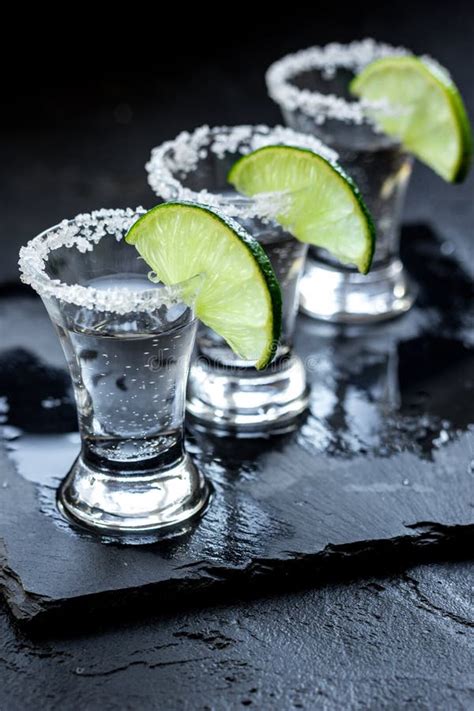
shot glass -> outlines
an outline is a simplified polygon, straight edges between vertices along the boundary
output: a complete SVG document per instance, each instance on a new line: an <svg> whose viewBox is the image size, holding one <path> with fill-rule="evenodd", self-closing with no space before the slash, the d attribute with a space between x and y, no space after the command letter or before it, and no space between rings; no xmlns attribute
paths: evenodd
<svg viewBox="0 0 474 711"><path fill-rule="evenodd" d="M339 162L356 182L375 221L377 232L376 248L371 271L364 277L354 269L337 264L324 250L310 247L305 274L300 284L300 305L307 315L332 322L361 323L388 319L406 311L413 305L414 293L405 273L399 254L400 223L405 195L412 169L412 159L395 140L381 133L369 117L371 103L355 100L347 88L352 77L369 63L384 56L406 54L406 50L379 43L369 39L344 45L333 43L323 47L313 47L287 56L274 63L267 71L266 78L269 95L280 107L286 123L294 129L316 136L339 153Z"/></svg>
<svg viewBox="0 0 474 711"><path fill-rule="evenodd" d="M254 433L291 427L308 405L308 390L303 364L292 348L295 320L298 307L298 288L308 247L282 229L272 218L277 205L266 197L250 199L239 195L226 180L229 169L241 156L265 145L288 145L308 148L331 160L337 160L337 154L326 147L315 137L297 133L287 127L243 126L215 127L203 126L191 132L185 132L153 149L151 157L146 166L150 186L157 195L166 200L188 200L213 207L241 223L251 235L262 244L271 262L282 289L283 303L283 320L282 335L275 358L267 368L257 372L253 363L238 358L221 338L208 328L200 327L197 338L197 356L191 367L187 398L187 409L194 419L208 427L227 432Z"/></svg>
<svg viewBox="0 0 474 711"><path fill-rule="evenodd" d="M171 532L205 509L209 496L208 484L185 451L183 432L186 386L197 325L190 302L200 289L201 276L169 288L147 279L148 267L135 250L122 239L131 225L145 210L120 210L100 210L65 221L34 238L20 252L20 269L23 281L31 285L41 297L57 332L64 352L74 388L81 440L81 452L58 490L58 506L65 516L90 528L112 532L128 532L158 530ZM181 295L183 287L186 291L186 304Z"/></svg>

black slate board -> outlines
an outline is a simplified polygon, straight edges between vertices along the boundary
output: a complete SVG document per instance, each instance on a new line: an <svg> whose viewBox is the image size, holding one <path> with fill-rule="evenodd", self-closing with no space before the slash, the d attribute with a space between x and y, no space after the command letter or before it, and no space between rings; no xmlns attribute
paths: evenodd
<svg viewBox="0 0 474 711"><path fill-rule="evenodd" d="M55 488L77 454L78 440L74 430L74 410L56 338L39 301L20 289L0 302L0 325L5 336L0 357L0 397L5 396L7 451L0 449L0 586L16 619L28 622L83 606L90 610L137 602L137 595L149 596L157 606L167 599L246 584L268 575L274 579L306 571L321 574L355 563L357 556L395 556L398 551L455 536L458 546L467 545L472 531L472 483L474 436L469 426L472 421L474 350L471 343L471 281L451 258L441 257L439 241L429 229L418 226L404 231L410 242L409 264L419 286L418 306L406 317L389 324L364 329L335 327L299 319L297 348L305 361L312 386L311 413L295 432L277 437L245 441L190 434L189 449L215 486L214 500L207 514L192 532L168 541L141 540L142 545L125 546L72 529L55 511Z"/></svg>

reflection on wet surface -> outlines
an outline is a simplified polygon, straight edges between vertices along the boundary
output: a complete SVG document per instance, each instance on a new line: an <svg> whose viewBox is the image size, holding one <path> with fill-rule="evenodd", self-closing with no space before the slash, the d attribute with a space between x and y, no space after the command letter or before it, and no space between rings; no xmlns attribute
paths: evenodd
<svg viewBox="0 0 474 711"><path fill-rule="evenodd" d="M300 317L295 347L305 362L311 387L310 411L295 432L269 438L242 440L211 436L198 432L190 432L188 447L205 473L211 477L220 506L211 506L202 525L209 530L207 556L220 555L231 560L238 539L240 559L250 529L257 541L261 533L279 536L292 534L268 515L261 503L252 499L245 487L235 487L235 481L254 483L260 475L259 459L270 451L285 454L287 446L299 446L304 450L346 460L367 455L386 458L405 450L429 461L435 451L452 441L474 421L474 346L472 300L472 282L452 257L443 253L442 244L427 227L405 227L411 243L407 263L420 291L416 308L395 322L367 327L332 326ZM9 449L21 475L38 486L42 511L53 517L59 527L68 528L55 509L55 489L76 456L79 443L76 428L75 412L68 375L62 366L57 341L41 303L20 289L9 295L5 288L0 303L0 329L3 335L0 356L0 423ZM192 548L192 537L165 543L171 555L185 543ZM219 553L213 547L219 540Z"/></svg>
<svg viewBox="0 0 474 711"><path fill-rule="evenodd" d="M198 434L197 440L190 436L188 443L188 449L213 484L213 498L219 500L219 505L211 507L200 527L199 557L203 556L202 538L208 542L205 551L206 557L219 559L223 557L230 562L240 560L245 552L245 542L254 549L249 533L258 538L260 534L280 536L284 533L285 525L274 520L266 514L259 502L233 485L236 478L248 476L258 471L258 465L250 460L245 461L240 457L219 457L208 440L203 441ZM64 531L71 531L70 524L61 517L56 506L56 491L59 483L77 456L80 444L79 434L74 432L66 434L23 434L15 440L7 441L7 449L23 477L37 486L41 511L53 519L56 525ZM164 542L162 534L158 539L151 534L143 534L110 538L103 536L102 541L115 543L120 542L137 544L152 543L160 539L160 554L165 556L168 548L170 556L183 545L192 550L192 538L182 534L194 530L192 525L180 531L179 540ZM96 540L97 536L82 529L78 535Z"/></svg>
<svg viewBox="0 0 474 711"><path fill-rule="evenodd" d="M473 404L474 388L474 348L453 338L445 338L426 333L404 340L386 330L379 330L378 338L347 334L340 330L336 335L318 332L315 325L302 323L300 338L308 327L312 334L305 339L313 349L307 360L313 358L316 364L309 374L312 384L311 413L301 430L299 440L302 445L337 456L350 457L368 453L384 456L407 450L429 458L432 450L467 428L474 418ZM404 318L408 320L417 313L413 313Z"/></svg>

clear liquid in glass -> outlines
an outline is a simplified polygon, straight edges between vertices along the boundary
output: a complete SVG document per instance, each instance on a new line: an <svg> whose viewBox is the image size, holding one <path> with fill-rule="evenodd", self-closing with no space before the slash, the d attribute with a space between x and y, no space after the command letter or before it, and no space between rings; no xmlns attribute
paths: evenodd
<svg viewBox="0 0 474 711"><path fill-rule="evenodd" d="M306 314L325 320L363 323L395 316L409 309L414 299L399 257L400 224L405 196L411 174L413 159L391 138L377 131L368 123L359 124L331 118L319 122L299 109L292 111L283 108L284 120L294 129L315 135L339 154L339 162L347 173L356 183L373 219L376 230L375 252L369 276L360 275L355 267L342 265L324 250L314 247L309 250L306 272L301 284L301 305ZM347 92L352 73L347 70L338 70L335 75L326 79L320 71L307 71L295 78L294 82L299 88L337 96L349 101L354 100Z"/></svg>
<svg viewBox="0 0 474 711"><path fill-rule="evenodd" d="M187 371L197 323L189 320L189 310L184 304L169 307L164 306L155 314L142 314L119 316L82 309L77 312L72 327L56 324L72 377L77 402L79 423L83 436L84 456L92 460L106 461L110 467L115 462L120 468L141 466L151 458L160 457L161 463L176 461L182 454L182 425ZM123 288L137 291L151 288L146 276L124 274L92 280L88 285L100 289Z"/></svg>

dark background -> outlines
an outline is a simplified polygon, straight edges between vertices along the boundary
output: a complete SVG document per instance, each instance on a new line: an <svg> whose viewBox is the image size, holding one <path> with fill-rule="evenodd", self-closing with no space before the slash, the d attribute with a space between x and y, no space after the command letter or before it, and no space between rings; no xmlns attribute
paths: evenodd
<svg viewBox="0 0 474 711"><path fill-rule="evenodd" d="M284 6L227 4L218 10L201 6L197 12L177 3L167 11L109 8L110 22L99 28L96 15L103 9L69 6L50 12L22 8L18 21L4 18L0 126L0 282L17 280L16 262L19 245L61 219L93 208L155 203L142 168L153 145L203 123L280 122L279 109L267 98L263 75L269 64L285 53L314 44L371 37L432 55L452 71L472 117L474 113L474 11L472 2L355 2L350 5L335 0L306 6L288 3ZM451 560L399 570L384 571L307 590L279 591L252 600L236 588L234 599L221 603L208 599L199 607L147 615L143 618L96 624L74 636L59 630L46 639L34 639L14 626L0 600L0 707L15 711L43 709L231 709L235 708L286 709L471 709L472 687L468 672L472 667L472 565L455 560ZM467 270L474 274L473 204L474 176L461 186L449 186L424 167L417 164L407 199L405 222L429 223Z"/></svg>
<svg viewBox="0 0 474 711"><path fill-rule="evenodd" d="M45 31L44 17L37 20L28 12L30 36L22 34L25 23L4 25L5 36L12 34L13 49L4 55L2 79L3 109L0 115L0 236L1 243L0 280L15 279L18 247L44 228L78 212L101 207L152 205L155 200L147 185L143 166L153 145L203 123L281 122L279 110L267 96L263 73L271 62L288 52L314 44L368 37L406 46L418 53L429 53L451 69L471 111L474 104L473 60L474 16L472 2L356 2L349 4L334 0L305 5L227 4L217 9L179 5L149 13L131 6L128 15L112 11L110 23L100 27L91 11L72 16L62 30ZM410 219L438 219L432 203L452 201L454 219L446 221L447 236L455 240L457 205L472 193L473 181L460 188L449 186L418 165L414 182L423 184L427 200L423 206L408 199L407 214ZM469 260L474 257L461 246Z"/></svg>

